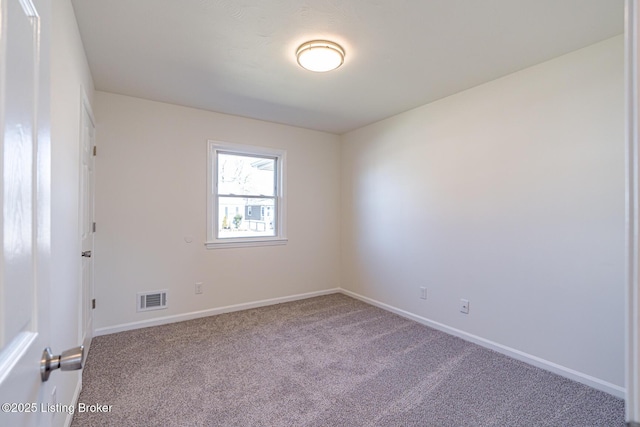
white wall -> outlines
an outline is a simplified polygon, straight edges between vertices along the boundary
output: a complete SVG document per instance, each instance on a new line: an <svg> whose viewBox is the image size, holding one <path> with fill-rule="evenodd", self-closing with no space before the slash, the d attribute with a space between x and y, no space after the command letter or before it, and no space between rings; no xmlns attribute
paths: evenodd
<svg viewBox="0 0 640 427"><path fill-rule="evenodd" d="M358 294L562 366L621 390L624 385L624 242L623 37L617 37L346 134L342 140L342 287ZM470 314L459 313L459 299L470 299ZM428 287L428 300L419 300L419 286Z"/></svg>
<svg viewBox="0 0 640 427"><path fill-rule="evenodd" d="M80 275L80 256L78 216L79 210L79 153L81 90L83 86L89 99L93 99L93 83L88 67L71 2L67 0L54 0L52 19L51 83L52 195L51 225L52 229L52 246L51 273L52 277L50 330L52 334L50 345L55 354L81 344L79 311L81 286ZM69 372L62 374L54 374L50 378L57 390L58 403L70 404L79 384L80 372ZM55 414L54 425L63 425L66 413Z"/></svg>
<svg viewBox="0 0 640 427"><path fill-rule="evenodd" d="M96 298L95 325L102 331L120 325L267 299L323 290L339 287L339 137L331 134L112 94L97 91L95 104L98 153L96 160L96 213L97 229L95 245ZM287 150L287 229L289 241L286 246L205 250L207 139L243 144L267 146ZM136 292L169 289L169 309L136 314ZM194 282L204 282L204 294L195 295ZM185 241L187 236L193 237L192 244Z"/></svg>

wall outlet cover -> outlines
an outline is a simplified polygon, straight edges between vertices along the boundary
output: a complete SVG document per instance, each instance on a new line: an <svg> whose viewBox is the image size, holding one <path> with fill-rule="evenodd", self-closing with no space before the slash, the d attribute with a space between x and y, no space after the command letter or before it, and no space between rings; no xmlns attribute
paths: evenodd
<svg viewBox="0 0 640 427"><path fill-rule="evenodd" d="M465 299L461 299L460 302L460 312L466 314L470 313L469 312L469 301Z"/></svg>

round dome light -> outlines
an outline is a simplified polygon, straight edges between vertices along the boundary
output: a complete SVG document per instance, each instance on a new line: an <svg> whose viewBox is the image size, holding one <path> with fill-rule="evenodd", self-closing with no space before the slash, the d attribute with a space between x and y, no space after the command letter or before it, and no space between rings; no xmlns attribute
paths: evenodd
<svg viewBox="0 0 640 427"><path fill-rule="evenodd" d="M297 50L296 55L298 64L308 70L316 72L324 72L333 70L341 66L344 61L345 53L343 48L339 45L330 41L318 40L303 43Z"/></svg>

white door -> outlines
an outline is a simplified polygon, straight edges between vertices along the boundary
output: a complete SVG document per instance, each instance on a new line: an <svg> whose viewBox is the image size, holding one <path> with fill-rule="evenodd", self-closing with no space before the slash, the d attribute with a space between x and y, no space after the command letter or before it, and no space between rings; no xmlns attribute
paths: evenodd
<svg viewBox="0 0 640 427"><path fill-rule="evenodd" d="M87 352L93 335L93 274L94 216L94 161L95 129L93 118L88 101L84 96L82 104L80 154L81 163L80 214L81 224L82 268L82 311L81 315L82 323L81 336Z"/></svg>
<svg viewBox="0 0 640 427"><path fill-rule="evenodd" d="M48 24L49 0L0 0L0 204L0 234L0 344L0 426L51 425L52 414L42 410L42 404L49 404L46 383L42 382L39 367L43 350L48 343L48 266L50 249L49 150L48 95L48 57L42 54L41 47L48 48L48 35L41 25Z"/></svg>
<svg viewBox="0 0 640 427"><path fill-rule="evenodd" d="M626 139L627 149L626 153L627 205L627 248L626 339L626 419L629 425L640 425L640 235L638 229L640 225L640 207L639 203L640 191L640 138L638 133L640 118L640 0L625 0L625 45Z"/></svg>

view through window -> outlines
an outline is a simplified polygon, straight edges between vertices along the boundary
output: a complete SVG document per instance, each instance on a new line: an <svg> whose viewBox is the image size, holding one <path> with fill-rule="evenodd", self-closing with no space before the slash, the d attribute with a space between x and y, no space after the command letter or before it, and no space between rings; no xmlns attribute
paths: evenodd
<svg viewBox="0 0 640 427"><path fill-rule="evenodd" d="M218 239L258 236L277 236L276 206L277 184L277 158L217 152L217 202L218 212L217 225Z"/></svg>

